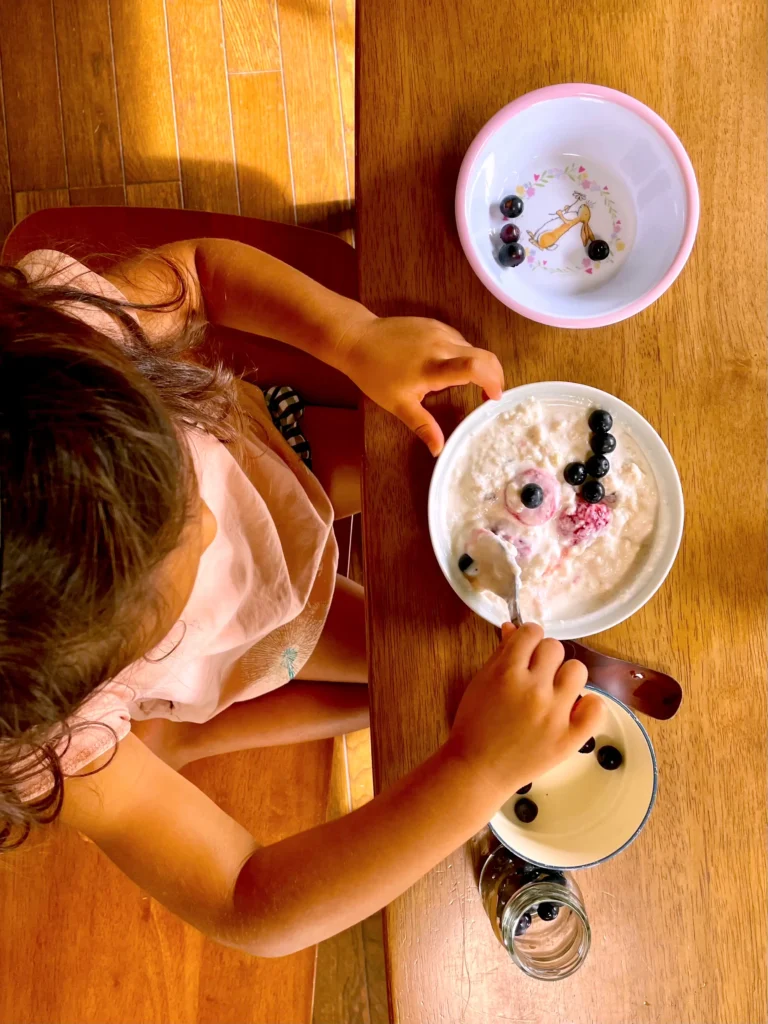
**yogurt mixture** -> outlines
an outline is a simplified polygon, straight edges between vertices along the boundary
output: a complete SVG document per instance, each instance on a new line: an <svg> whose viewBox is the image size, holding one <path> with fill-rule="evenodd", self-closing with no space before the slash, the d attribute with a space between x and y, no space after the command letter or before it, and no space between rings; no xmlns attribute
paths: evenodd
<svg viewBox="0 0 768 1024"><path fill-rule="evenodd" d="M529 400L501 414L471 439L455 469L452 484L454 499L448 516L454 556L463 569L471 558L473 564L465 573L472 587L487 592L489 599L504 604L498 595L508 593L507 581L513 568L519 575L522 619L545 622L588 614L617 596L643 564L655 528L659 499L654 476L641 451L616 417L611 431L618 445L608 456L611 471L600 480L606 493L602 501L590 505L579 494L580 489L565 482L563 471L570 462L585 462L590 453L589 407ZM523 506L520 492L530 483L542 489L544 498L536 509ZM488 535L489 530L506 544L500 544Z"/></svg>

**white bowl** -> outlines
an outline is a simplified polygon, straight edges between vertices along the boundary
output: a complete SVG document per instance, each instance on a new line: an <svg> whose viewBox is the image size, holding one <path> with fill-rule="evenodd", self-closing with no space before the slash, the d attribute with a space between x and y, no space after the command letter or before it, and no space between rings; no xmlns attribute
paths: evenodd
<svg viewBox="0 0 768 1024"><path fill-rule="evenodd" d="M694 242L699 218L699 199L694 170L680 140L663 120L645 105L621 92L594 85L563 84L534 91L505 106L481 129L464 158L456 188L456 220L463 250L478 277L499 300L517 312L539 323L570 328L598 327L618 322L646 308L672 284L687 260ZM526 208L516 220L527 255L523 265L503 268L497 258L501 244L499 232L505 222L498 205L509 194L522 196ZM602 263L588 259L589 233L609 243L611 255ZM584 236L581 216L590 217Z"/></svg>
<svg viewBox="0 0 768 1024"><path fill-rule="evenodd" d="M514 795L491 820L490 827L499 840L510 850L532 864L562 870L572 870L594 866L618 854L634 840L645 825L655 802L658 782L656 758L649 736L637 717L622 703L613 697L590 686L590 690L602 698L604 705L603 723L595 736L595 750L589 754L577 753L535 781L527 797L537 804L539 811L533 823L523 824L517 818L513 809L520 796ZM597 760L597 751L604 744L612 744L623 753L623 764L613 772L601 768Z"/></svg>
<svg viewBox="0 0 768 1024"><path fill-rule="evenodd" d="M449 516L453 472L465 446L475 434L501 413L531 398L581 406L586 412L591 408L607 408L641 450L654 474L659 498L656 526L648 554L642 567L616 596L597 609L569 619L542 619L541 623L548 635L560 639L573 639L588 636L608 629L625 620L650 600L665 579L674 563L681 540L684 520L684 501L678 473L668 449L651 425L635 410L617 398L589 385L564 382L537 382L507 390L499 401L486 401L462 421L449 438L436 464L430 486L428 504L428 523L433 550L444 575L456 593L472 610L497 627L506 619L499 603L472 588L458 568L452 546Z"/></svg>

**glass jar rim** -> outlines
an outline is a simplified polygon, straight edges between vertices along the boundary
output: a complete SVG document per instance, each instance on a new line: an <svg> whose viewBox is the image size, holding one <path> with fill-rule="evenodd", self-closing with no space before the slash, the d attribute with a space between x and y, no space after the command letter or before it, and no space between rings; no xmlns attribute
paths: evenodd
<svg viewBox="0 0 768 1024"><path fill-rule="evenodd" d="M551 981L564 979L577 971L588 954L591 943L591 930L585 909L577 893L566 885L549 880L530 882L521 887L509 901L503 911L500 925L505 947L519 968L526 974L539 980ZM568 969L556 973L536 967L532 959L516 948L515 935L517 927L523 916L531 907L542 902L552 902L566 907L574 913L582 924L582 935L575 961Z"/></svg>

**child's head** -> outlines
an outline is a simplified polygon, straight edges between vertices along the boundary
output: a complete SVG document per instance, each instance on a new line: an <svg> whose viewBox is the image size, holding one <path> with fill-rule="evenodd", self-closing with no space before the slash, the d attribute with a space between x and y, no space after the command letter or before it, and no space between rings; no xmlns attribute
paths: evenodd
<svg viewBox="0 0 768 1024"><path fill-rule="evenodd" d="M0 268L0 848L25 835L30 823L54 817L61 804L62 779L55 748L65 734L62 723L99 686L157 644L177 618L190 593L200 556L216 527L200 498L189 452L179 424L198 424L217 433L230 405L231 380L220 372L177 358L179 338L158 351L119 304L55 288L30 287L19 272ZM123 345L62 310L61 301L88 301L119 322L126 337ZM34 805L24 805L18 793L18 784L44 769L55 782L52 791Z"/></svg>

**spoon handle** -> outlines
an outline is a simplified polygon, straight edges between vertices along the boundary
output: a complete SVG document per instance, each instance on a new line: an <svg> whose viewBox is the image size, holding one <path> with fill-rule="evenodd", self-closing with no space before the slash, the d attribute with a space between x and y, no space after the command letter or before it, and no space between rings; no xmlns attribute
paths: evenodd
<svg viewBox="0 0 768 1024"><path fill-rule="evenodd" d="M682 701L682 688L674 678L664 673L600 653L575 641L563 641L567 659L574 659L583 663L589 672L589 681L597 688L617 698L632 709L659 720L667 720L675 715Z"/></svg>

